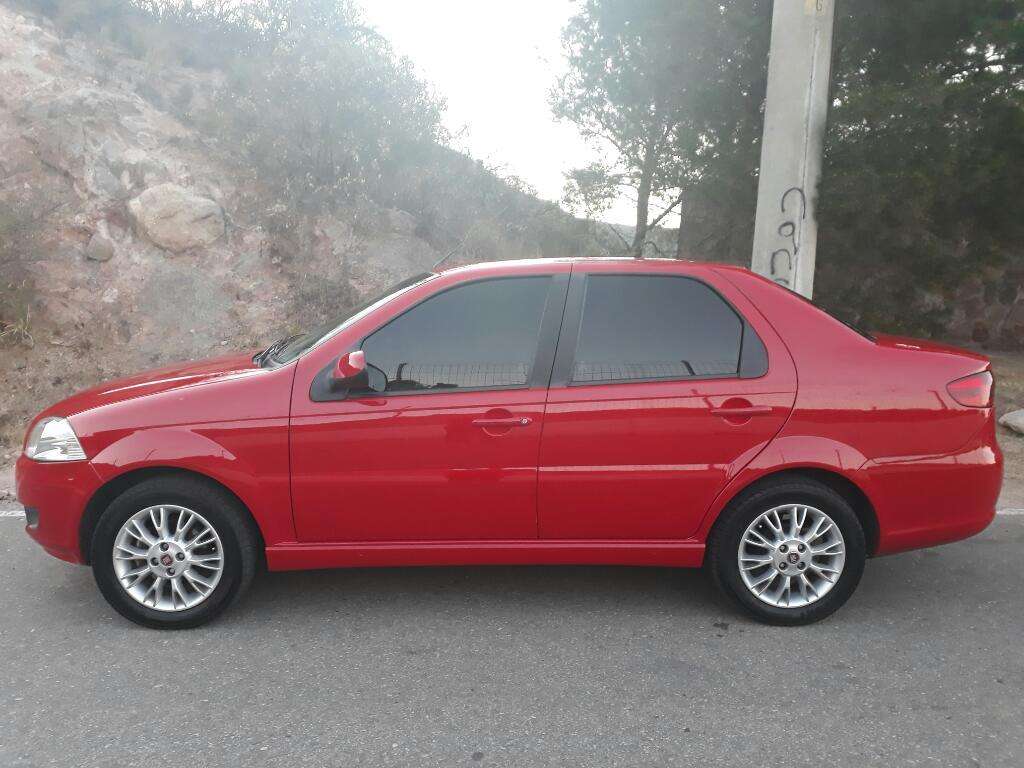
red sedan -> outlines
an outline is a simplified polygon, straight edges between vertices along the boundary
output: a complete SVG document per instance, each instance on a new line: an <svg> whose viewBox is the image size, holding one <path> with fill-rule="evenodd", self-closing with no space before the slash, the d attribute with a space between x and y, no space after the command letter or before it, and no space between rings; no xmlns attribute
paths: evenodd
<svg viewBox="0 0 1024 768"><path fill-rule="evenodd" d="M957 540L978 533L992 521L1002 478L1002 457L995 439L990 363L978 354L933 343L859 333L789 291L743 269L660 260L580 259L492 263L419 276L319 330L280 341L261 353L166 368L89 389L45 410L31 424L15 475L29 535L57 558L91 565L101 591L117 612L151 627L192 627L213 618L244 591L256 571L364 566L467 564L607 564L706 567L723 593L756 618L781 625L818 621L840 607L855 590L868 557Z"/></svg>

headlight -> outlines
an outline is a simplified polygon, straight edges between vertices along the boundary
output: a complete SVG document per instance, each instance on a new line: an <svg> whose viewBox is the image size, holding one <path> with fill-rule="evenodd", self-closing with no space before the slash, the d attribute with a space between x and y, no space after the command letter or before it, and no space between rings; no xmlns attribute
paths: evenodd
<svg viewBox="0 0 1024 768"><path fill-rule="evenodd" d="M43 462L84 460L86 456L68 420L60 417L49 417L41 420L33 427L26 442L25 454L28 458Z"/></svg>

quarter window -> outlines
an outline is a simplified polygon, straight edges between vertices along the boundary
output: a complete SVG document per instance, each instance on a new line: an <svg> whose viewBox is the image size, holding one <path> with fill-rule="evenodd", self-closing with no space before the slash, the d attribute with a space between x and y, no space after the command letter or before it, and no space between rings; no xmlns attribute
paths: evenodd
<svg viewBox="0 0 1024 768"><path fill-rule="evenodd" d="M578 342L571 379L579 383L652 379L678 379L707 376L738 376L744 325L733 309L705 284L689 278L640 275L590 275L588 279Z"/></svg>
<svg viewBox="0 0 1024 768"><path fill-rule="evenodd" d="M528 382L537 348L540 327L550 282L550 277L496 279L466 284L433 296L395 319L368 337L362 345L367 362L383 370L388 378L387 392L470 389L525 386Z"/></svg>

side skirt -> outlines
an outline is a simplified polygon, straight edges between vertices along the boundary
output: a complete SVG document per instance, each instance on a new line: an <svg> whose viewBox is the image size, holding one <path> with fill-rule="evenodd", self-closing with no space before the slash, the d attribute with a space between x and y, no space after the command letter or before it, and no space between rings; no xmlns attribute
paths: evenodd
<svg viewBox="0 0 1024 768"><path fill-rule="evenodd" d="M360 567L471 565L606 565L701 567L704 555L705 543L695 540L666 541L578 540L541 541L537 540L478 541L430 541L307 543L285 543L265 548L268 570L276 571Z"/></svg>

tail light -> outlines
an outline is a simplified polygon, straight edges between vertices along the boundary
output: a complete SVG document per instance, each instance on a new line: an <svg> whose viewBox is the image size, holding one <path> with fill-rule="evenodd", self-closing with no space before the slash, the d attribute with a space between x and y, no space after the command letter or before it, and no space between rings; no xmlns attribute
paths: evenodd
<svg viewBox="0 0 1024 768"><path fill-rule="evenodd" d="M947 386L947 390L952 398L961 405L972 407L988 407L992 405L994 382L992 372L987 370L952 381Z"/></svg>

